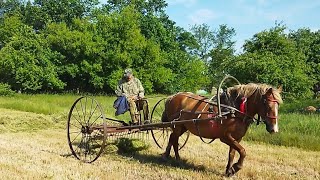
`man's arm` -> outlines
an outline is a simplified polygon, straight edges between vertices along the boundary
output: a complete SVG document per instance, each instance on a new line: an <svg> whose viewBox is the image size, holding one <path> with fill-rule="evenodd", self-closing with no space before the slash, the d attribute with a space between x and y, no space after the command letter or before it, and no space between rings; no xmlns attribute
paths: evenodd
<svg viewBox="0 0 320 180"><path fill-rule="evenodd" d="M121 96L125 96L127 95L123 92L122 81L120 80L117 87L115 91L115 93L118 97Z"/></svg>
<svg viewBox="0 0 320 180"><path fill-rule="evenodd" d="M137 85L139 92L138 97L140 98L144 98L144 89L142 85L142 84L138 78L137 80Z"/></svg>

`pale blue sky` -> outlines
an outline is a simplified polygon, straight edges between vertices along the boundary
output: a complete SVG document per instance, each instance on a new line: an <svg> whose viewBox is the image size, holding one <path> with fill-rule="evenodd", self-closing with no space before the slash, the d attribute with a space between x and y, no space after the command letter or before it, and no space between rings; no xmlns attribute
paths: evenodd
<svg viewBox="0 0 320 180"><path fill-rule="evenodd" d="M182 27L187 30L189 30L190 26L194 24L200 24L205 23L209 25L213 31L215 29L221 24L226 24L230 27L233 27L236 31L236 35L234 39L237 41L236 48L239 51L245 40L251 38L256 33L274 27L276 21L278 22L282 22L291 30L296 30L300 28L306 27L312 30L316 30L320 29L320 0L167 0L168 6L166 10L171 20L175 21L177 25Z"/></svg>
<svg viewBox="0 0 320 180"><path fill-rule="evenodd" d="M191 25L206 23L214 30L221 24L226 24L230 27L233 27L236 31L236 35L234 39L237 41L236 47L239 51L245 40L251 38L255 33L274 27L276 21L279 22L283 21L284 24L291 30L296 30L300 28L307 27L312 30L316 30L320 29L320 0L167 0L168 3L167 12L171 20L175 21L178 25L188 30Z"/></svg>

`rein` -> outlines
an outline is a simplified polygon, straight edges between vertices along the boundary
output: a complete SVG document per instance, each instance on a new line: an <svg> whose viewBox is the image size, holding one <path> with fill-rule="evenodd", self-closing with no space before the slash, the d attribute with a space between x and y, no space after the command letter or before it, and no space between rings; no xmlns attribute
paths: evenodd
<svg viewBox="0 0 320 180"><path fill-rule="evenodd" d="M231 110L230 114L231 113L234 113L234 111L239 112L237 113L243 114L243 115L253 119L254 121L258 120L258 119L247 114L245 113L247 112L242 112L236 108L233 107L228 105L222 104L220 104L220 106ZM183 96L185 96L192 99L197 100L201 102L204 102L211 105L215 105L217 106L218 104L214 102L209 101L201 99L198 99L191 96L185 95ZM223 114L224 116L227 114ZM207 106L206 104L205 108ZM204 110L203 108L202 112Z"/></svg>

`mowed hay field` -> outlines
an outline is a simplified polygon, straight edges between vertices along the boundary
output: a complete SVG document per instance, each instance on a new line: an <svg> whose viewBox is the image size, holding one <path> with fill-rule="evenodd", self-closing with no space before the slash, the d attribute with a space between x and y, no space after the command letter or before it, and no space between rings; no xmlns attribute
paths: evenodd
<svg viewBox="0 0 320 180"><path fill-rule="evenodd" d="M180 152L182 160L176 162L173 158L166 161L162 160L160 155L163 151L158 148L153 141L151 135L145 139L146 143L151 145L149 148L131 155L118 153L114 148L106 148L106 151L98 160L91 164L83 163L79 161L72 156L67 143L66 131L65 127L67 114L68 109L62 108L52 113L44 114L4 108L0 108L0 169L1 179L320 179L320 152L305 150L293 147L277 146L254 142L243 141L241 144L246 148L247 156L245 160L243 169L235 176L231 178L224 177L224 173L228 155L228 146L217 140L209 145L202 142L199 138L192 135L186 145ZM271 136L266 132L265 136ZM68 97L64 99L68 102Z"/></svg>

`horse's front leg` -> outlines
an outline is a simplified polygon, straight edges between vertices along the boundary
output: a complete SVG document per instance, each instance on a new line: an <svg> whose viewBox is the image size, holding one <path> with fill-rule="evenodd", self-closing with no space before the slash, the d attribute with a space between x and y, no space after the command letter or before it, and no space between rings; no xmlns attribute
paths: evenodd
<svg viewBox="0 0 320 180"><path fill-rule="evenodd" d="M226 171L226 175L229 177L235 174L242 168L244 159L246 155L246 151L245 150L239 143L239 142L232 137L231 133L230 133L225 136L226 137L219 139L223 142L229 145L231 149L232 148L235 149L239 154L240 156L237 163L233 164L232 167L231 164L229 164L230 162L230 158L227 165L228 169ZM231 167L228 167L229 166L231 166Z"/></svg>
<svg viewBox="0 0 320 180"><path fill-rule="evenodd" d="M226 172L225 173L227 174L233 162L235 154L235 149L230 146L229 148L229 152L228 163L226 167Z"/></svg>
<svg viewBox="0 0 320 180"><path fill-rule="evenodd" d="M228 163L226 167L226 175L228 171L233 163L233 162L235 155L235 149L230 146L229 147L229 152ZM241 139L236 141L238 142L239 144L241 140Z"/></svg>

